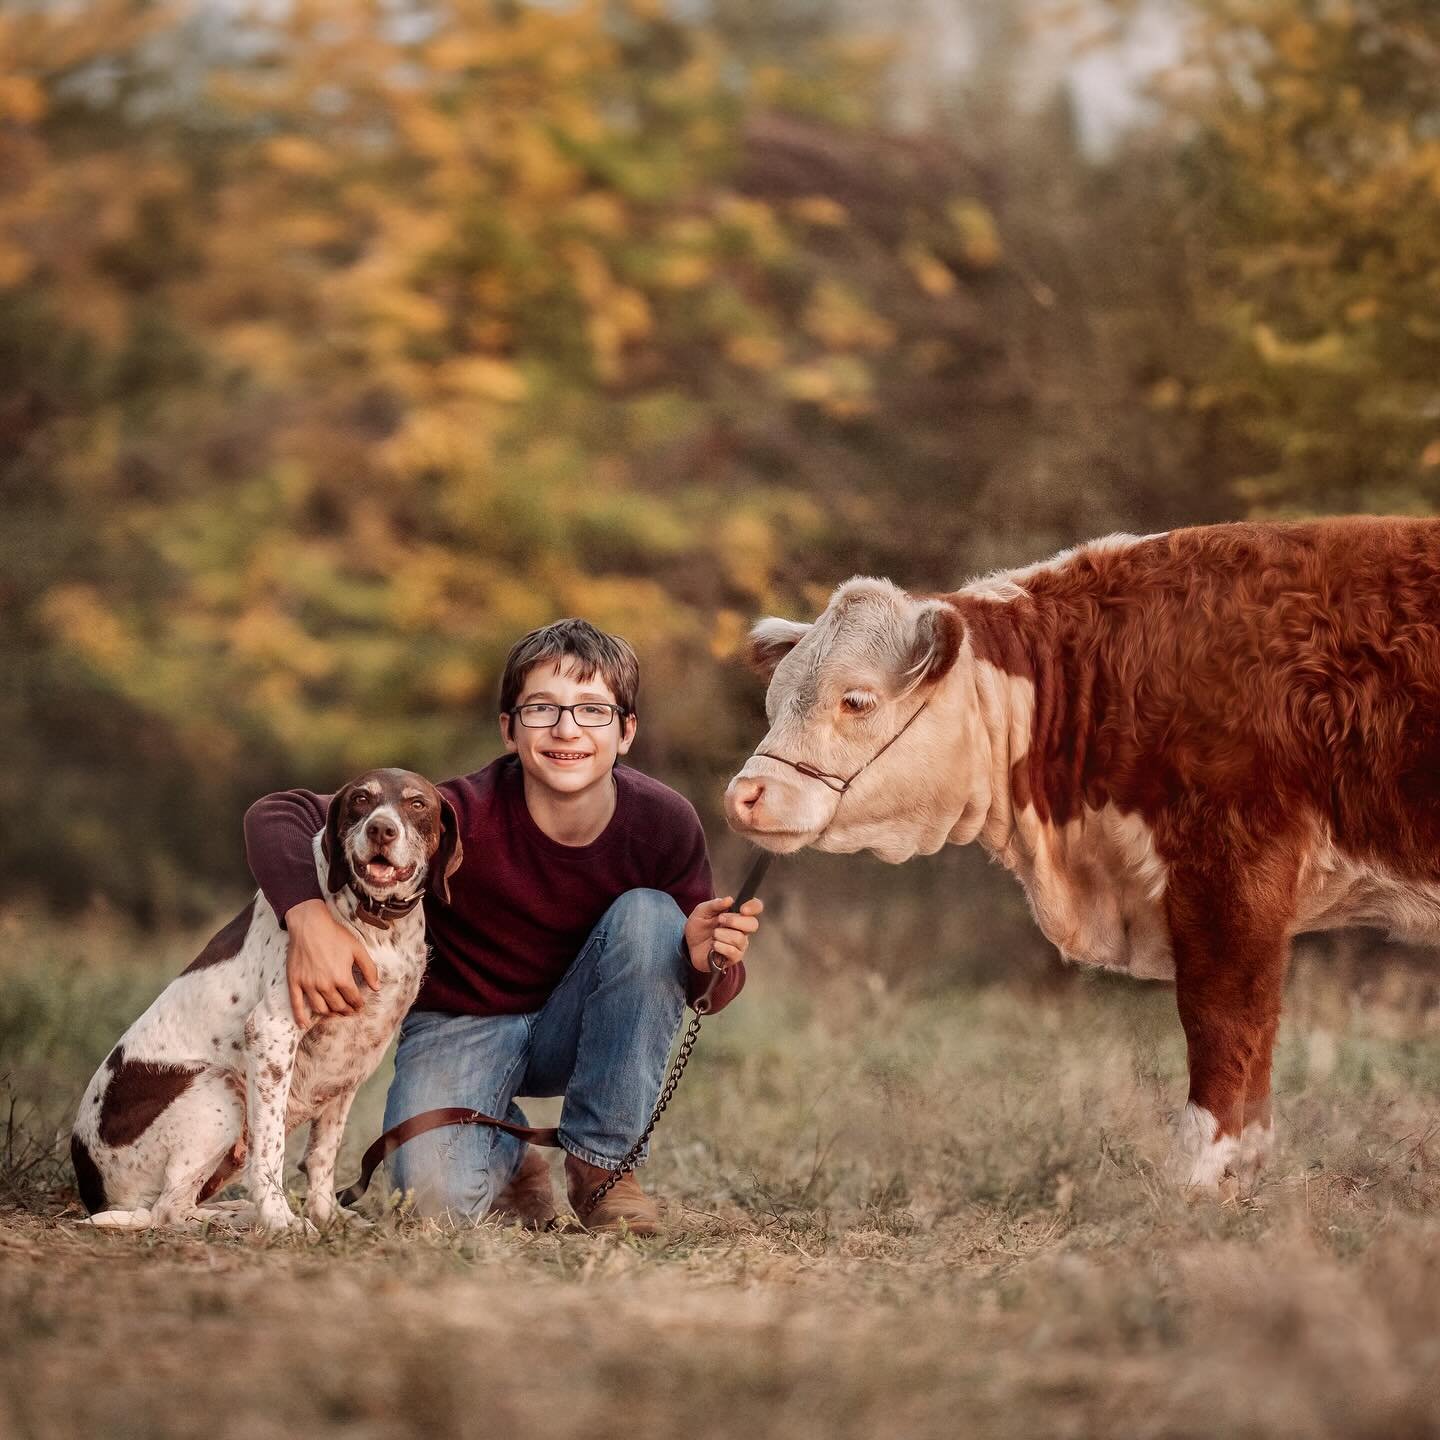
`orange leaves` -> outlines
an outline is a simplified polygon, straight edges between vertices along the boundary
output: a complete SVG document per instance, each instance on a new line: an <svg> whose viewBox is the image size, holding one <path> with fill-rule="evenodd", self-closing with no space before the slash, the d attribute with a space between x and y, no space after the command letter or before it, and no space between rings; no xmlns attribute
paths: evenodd
<svg viewBox="0 0 1440 1440"><path fill-rule="evenodd" d="M973 199L965 198L952 201L947 207L948 216L959 236L962 254L969 265L978 270L990 269L998 263L1003 254L999 233L993 215L985 205Z"/></svg>
<svg viewBox="0 0 1440 1440"><path fill-rule="evenodd" d="M0 73L0 121L24 125L32 124L41 119L47 109L46 97L43 89L37 80L28 75Z"/></svg>
<svg viewBox="0 0 1440 1440"><path fill-rule="evenodd" d="M895 343L894 325L875 313L850 289L837 280L826 278L819 282L812 293L801 320L806 331L830 349L883 351Z"/></svg>
<svg viewBox="0 0 1440 1440"><path fill-rule="evenodd" d="M95 587L82 584L61 584L49 590L38 606L38 618L61 645L107 672L123 670L136 656L135 640L121 620L105 602Z"/></svg>
<svg viewBox="0 0 1440 1440"><path fill-rule="evenodd" d="M329 176L334 171L334 158L325 148L309 138L299 135L289 134L275 137L264 143L263 152L267 162L285 173L306 178Z"/></svg>

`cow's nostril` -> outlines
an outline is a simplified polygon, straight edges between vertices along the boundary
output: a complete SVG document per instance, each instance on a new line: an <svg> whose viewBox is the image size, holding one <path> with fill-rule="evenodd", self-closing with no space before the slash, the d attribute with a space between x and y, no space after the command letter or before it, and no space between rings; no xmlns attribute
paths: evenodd
<svg viewBox="0 0 1440 1440"><path fill-rule="evenodd" d="M736 802L738 807L743 810L749 810L753 808L764 793L764 782L757 779L747 779L738 785L736 793Z"/></svg>

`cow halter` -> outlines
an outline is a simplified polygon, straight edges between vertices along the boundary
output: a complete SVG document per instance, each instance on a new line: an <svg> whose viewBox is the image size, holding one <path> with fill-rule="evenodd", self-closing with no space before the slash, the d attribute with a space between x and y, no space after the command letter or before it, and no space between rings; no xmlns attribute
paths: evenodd
<svg viewBox="0 0 1440 1440"><path fill-rule="evenodd" d="M847 777L822 771L806 762L791 759L761 750L756 752L757 757L769 758L792 767L803 776L817 780L842 798L857 778L899 740L929 704L928 696L896 732L863 764ZM839 801L835 811L820 833L829 828L838 812Z"/></svg>

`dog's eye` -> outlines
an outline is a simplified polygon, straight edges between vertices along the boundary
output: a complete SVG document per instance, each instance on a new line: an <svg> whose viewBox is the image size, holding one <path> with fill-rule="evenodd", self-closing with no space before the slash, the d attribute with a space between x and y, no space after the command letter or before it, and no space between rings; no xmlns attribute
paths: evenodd
<svg viewBox="0 0 1440 1440"><path fill-rule="evenodd" d="M371 803L371 797L368 793L362 792L357 792L352 798L351 802L352 808L359 809L366 807Z"/></svg>
<svg viewBox="0 0 1440 1440"><path fill-rule="evenodd" d="M413 798L410 803L412 809L419 810L424 810L425 806L424 800L419 798Z"/></svg>

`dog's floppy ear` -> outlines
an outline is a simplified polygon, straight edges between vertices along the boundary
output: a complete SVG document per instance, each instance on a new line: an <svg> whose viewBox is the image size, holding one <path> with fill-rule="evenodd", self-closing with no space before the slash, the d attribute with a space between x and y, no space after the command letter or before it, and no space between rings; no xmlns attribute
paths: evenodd
<svg viewBox="0 0 1440 1440"><path fill-rule="evenodd" d="M322 847L322 852L328 862L326 888L331 893L339 892L351 879L352 874L342 841L342 821L352 788L347 784L334 794L329 805Z"/></svg>
<svg viewBox="0 0 1440 1440"><path fill-rule="evenodd" d="M443 901L448 904L450 899L449 880L462 863L463 849L459 833L458 816L452 804L442 795L440 799L442 826L440 837L435 854L430 863L427 876L427 887Z"/></svg>

